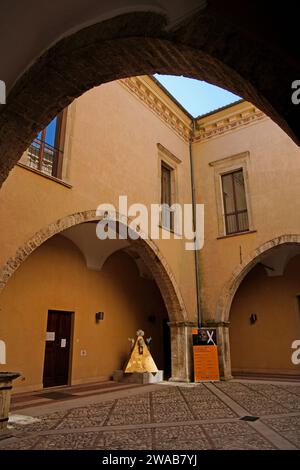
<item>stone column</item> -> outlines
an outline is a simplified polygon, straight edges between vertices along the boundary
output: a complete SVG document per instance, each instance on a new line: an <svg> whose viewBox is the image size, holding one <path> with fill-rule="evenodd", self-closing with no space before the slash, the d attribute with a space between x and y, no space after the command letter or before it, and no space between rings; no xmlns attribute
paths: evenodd
<svg viewBox="0 0 300 470"><path fill-rule="evenodd" d="M20 373L0 372L0 431L6 429L7 425L10 406L12 383L13 380L20 376Z"/></svg>
<svg viewBox="0 0 300 470"><path fill-rule="evenodd" d="M191 382L193 379L193 369L192 346L192 329L195 328L195 324L191 322L168 322L171 332L171 377L168 381L181 382Z"/></svg>
<svg viewBox="0 0 300 470"><path fill-rule="evenodd" d="M217 332L218 351L220 374L221 380L229 380L233 378L231 374L231 361L230 354L229 331L229 322L220 322L206 321L204 326L207 327L216 328Z"/></svg>

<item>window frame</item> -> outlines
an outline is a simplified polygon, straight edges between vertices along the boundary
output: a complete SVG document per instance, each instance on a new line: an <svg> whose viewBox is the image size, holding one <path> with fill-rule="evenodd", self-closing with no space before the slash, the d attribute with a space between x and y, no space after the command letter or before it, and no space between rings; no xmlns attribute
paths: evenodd
<svg viewBox="0 0 300 470"><path fill-rule="evenodd" d="M250 230L249 225L248 207L245 182L244 171L242 167L229 171L220 174L221 181L221 185L223 204L223 208L225 228L225 235L232 235L247 232ZM245 197L246 205L246 209L240 210L237 209L237 200L235 183L233 175L237 173L242 173L244 186ZM234 207L234 212L227 212L226 207L225 197L224 190L223 177L231 174L232 180L233 195ZM238 215L242 213L247 213L248 228L239 230L239 219ZM237 230L233 231L229 231L228 226L228 216L234 216Z"/></svg>
<svg viewBox="0 0 300 470"><path fill-rule="evenodd" d="M163 182L163 175L164 171L167 172L168 172L169 176L169 183L168 181L169 187L169 201L164 203L168 203L171 207L172 203L172 173L173 169L162 160L161 163L161 204L163 204L163 191L164 187ZM166 193L166 189L165 187L165 191Z"/></svg>
<svg viewBox="0 0 300 470"><path fill-rule="evenodd" d="M47 125L41 132L41 140L37 137L33 140L27 151L27 159L26 164L31 168L41 173L58 179L62 179L62 171L66 133L67 111L67 107L63 111L56 116L57 119L55 136L54 145L51 145L46 142L46 133ZM51 168L51 174L43 169L47 148L53 155L53 160ZM37 161L37 167L30 164L30 159L35 157Z"/></svg>
<svg viewBox="0 0 300 470"><path fill-rule="evenodd" d="M177 203L179 199L178 182L178 165L182 163L182 162L178 157L173 154L161 144L157 142L158 156L158 189L157 198L160 205L162 202L162 166L164 166L171 171L171 186L170 190L171 196L171 206ZM174 233L175 226L174 214L171 214L170 221L170 227L164 225L162 216L162 212L160 214L159 226L164 230Z"/></svg>
<svg viewBox="0 0 300 470"><path fill-rule="evenodd" d="M174 169L169 166L164 160L161 160L161 169L160 167L161 182L160 203L161 205L166 204L170 207L175 203L174 198ZM169 173L169 202L163 202L163 170L167 170ZM169 218L168 220L169 224L168 226L166 222L165 224L163 209L162 208L161 215L161 224L162 228L173 232L174 230L174 215L172 211L169 211Z"/></svg>
<svg viewBox="0 0 300 470"><path fill-rule="evenodd" d="M217 223L217 238L221 238L241 235L253 232L256 232L254 225L251 200L251 195L249 174L250 160L250 154L248 150L240 153L221 158L217 160L209 162L208 165L213 168L213 175L215 186L215 199ZM248 230L227 234L225 218L225 210L223 196L222 179L222 175L242 169L243 173L248 217Z"/></svg>

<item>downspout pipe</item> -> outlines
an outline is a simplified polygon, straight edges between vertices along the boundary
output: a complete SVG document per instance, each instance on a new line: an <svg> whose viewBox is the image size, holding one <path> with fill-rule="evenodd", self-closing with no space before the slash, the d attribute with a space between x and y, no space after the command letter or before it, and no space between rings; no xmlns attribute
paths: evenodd
<svg viewBox="0 0 300 470"><path fill-rule="evenodd" d="M196 197L195 184L194 169L192 148L193 136L194 138L196 127L196 122L194 118L192 121L192 130L189 141L189 150L190 164L191 184L192 200L193 230L195 234L196 228ZM201 328L202 322L201 308L200 285L200 275L199 262L198 251L194 250L195 275L196 285L197 314L197 320L198 328Z"/></svg>

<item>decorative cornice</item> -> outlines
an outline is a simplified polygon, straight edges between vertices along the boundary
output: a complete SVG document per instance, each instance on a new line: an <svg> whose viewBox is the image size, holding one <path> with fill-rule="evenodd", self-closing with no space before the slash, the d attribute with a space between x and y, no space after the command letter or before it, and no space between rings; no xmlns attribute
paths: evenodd
<svg viewBox="0 0 300 470"><path fill-rule="evenodd" d="M237 163L239 164L244 161L250 157L250 153L249 151L245 151L237 154L231 155L221 159L210 162L209 161L209 166L216 167L222 167L224 166L228 168L231 164Z"/></svg>
<svg viewBox="0 0 300 470"><path fill-rule="evenodd" d="M181 110L176 111L176 105L174 102L174 106L168 105L166 100L168 99L171 100L167 96L165 101L163 97L159 96L159 93L155 93L147 82L141 77L131 77L119 81L119 83L128 89L131 93L137 97L163 121L177 133L180 137L186 141L189 141L192 130L192 123L187 115L185 120L180 114L184 115Z"/></svg>
<svg viewBox="0 0 300 470"><path fill-rule="evenodd" d="M157 143L157 147L159 152L166 157L172 161L176 164L178 164L182 163L182 160L180 159L172 153L166 148L161 144L159 143Z"/></svg>
<svg viewBox="0 0 300 470"><path fill-rule="evenodd" d="M188 142L193 133L193 122L190 116L183 111L167 92L164 93L163 87L157 85L150 77L144 76L139 77L132 77L119 80L120 84L141 101L163 121L183 139ZM249 125L263 119L268 117L254 105L246 101L239 101L209 114L195 119L196 123L196 130L193 136L193 142L204 142L211 139L225 134L235 130L241 127Z"/></svg>
<svg viewBox="0 0 300 470"><path fill-rule="evenodd" d="M234 104L228 110L228 114L221 113L218 117L218 113L212 114L208 120L204 118L197 121L197 128L196 133L193 139L193 142L203 142L213 138L227 133L243 126L249 125L256 121L266 118L266 115L252 104L247 102L245 102L238 106L238 110L234 111Z"/></svg>

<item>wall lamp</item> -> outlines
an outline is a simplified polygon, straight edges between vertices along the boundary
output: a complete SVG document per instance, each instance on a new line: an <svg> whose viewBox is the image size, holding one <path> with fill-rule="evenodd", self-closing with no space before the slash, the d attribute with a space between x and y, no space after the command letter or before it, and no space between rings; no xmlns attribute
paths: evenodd
<svg viewBox="0 0 300 470"><path fill-rule="evenodd" d="M104 319L104 312L96 312L95 316L96 322L96 323L100 323L98 322Z"/></svg>

